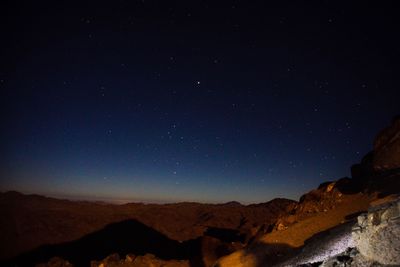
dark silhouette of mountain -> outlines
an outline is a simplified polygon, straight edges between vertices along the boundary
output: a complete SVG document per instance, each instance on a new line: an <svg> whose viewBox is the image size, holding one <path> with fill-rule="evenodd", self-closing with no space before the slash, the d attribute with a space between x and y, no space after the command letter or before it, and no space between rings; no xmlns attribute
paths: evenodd
<svg viewBox="0 0 400 267"><path fill-rule="evenodd" d="M235 201L229 201L231 202L227 202L221 205L227 206L236 207L242 206L243 205L239 202Z"/></svg>
<svg viewBox="0 0 400 267"><path fill-rule="evenodd" d="M224 242L239 242L244 243L245 239L245 235L238 230L232 229L227 229L214 227L210 227L205 231L204 235L206 236L210 236L218 239Z"/></svg>
<svg viewBox="0 0 400 267"><path fill-rule="evenodd" d="M150 253L161 259L168 260L174 259L183 260L189 260L192 266L202 266L202 262L195 258L200 252L200 240L191 240L182 243L171 239L149 227L135 220L127 220L120 222L111 224L100 230L85 236L77 240L60 244L52 245L45 245L24 254L4 263L8 265L27 266L33 266L38 263L46 262L51 258L57 256L67 260L75 266L90 266L90 261L95 260L100 260L113 253L118 253L122 255L130 253L137 255L142 255Z"/></svg>

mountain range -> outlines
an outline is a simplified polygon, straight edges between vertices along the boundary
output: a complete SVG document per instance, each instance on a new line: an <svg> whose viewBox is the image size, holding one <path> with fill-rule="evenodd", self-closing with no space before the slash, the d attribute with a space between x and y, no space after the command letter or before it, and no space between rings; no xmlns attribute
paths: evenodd
<svg viewBox="0 0 400 267"><path fill-rule="evenodd" d="M154 204L132 203L118 205L114 204L65 200L36 195L28 195L13 191L0 193L0 259L2 266L189 266L212 267L238 266L242 267L271 266L328 266L323 262L341 253L351 253L368 257L363 250L357 247L350 236L360 215L371 213L371 208L396 201L400 192L400 117L395 117L389 127L380 132L374 141L373 150L362 158L360 163L351 166L351 178L347 177L322 183L318 188L306 193L297 201L286 199L274 199L265 203L245 205L233 201L223 204L205 204L188 202L169 204ZM375 258L369 258L370 266L379 266ZM400 249L400 239L393 247ZM349 264L344 266L358 266Z"/></svg>

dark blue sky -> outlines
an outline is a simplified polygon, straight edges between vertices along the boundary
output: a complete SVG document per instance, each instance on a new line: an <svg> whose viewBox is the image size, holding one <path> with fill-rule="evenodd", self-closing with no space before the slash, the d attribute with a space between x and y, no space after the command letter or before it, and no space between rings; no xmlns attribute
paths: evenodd
<svg viewBox="0 0 400 267"><path fill-rule="evenodd" d="M2 113L1 172L0 189L71 197L147 201L181 201L222 202L234 200L246 203L267 201L275 197L296 198L322 182L349 175L349 168L371 149L374 136L399 112L399 70L398 11L390 1L377 6L333 1L282 2L280 6L267 5L261 1L163 1L115 1L104 4L97 1L85 4L51 2L2 4L1 21L3 34L0 79Z"/></svg>

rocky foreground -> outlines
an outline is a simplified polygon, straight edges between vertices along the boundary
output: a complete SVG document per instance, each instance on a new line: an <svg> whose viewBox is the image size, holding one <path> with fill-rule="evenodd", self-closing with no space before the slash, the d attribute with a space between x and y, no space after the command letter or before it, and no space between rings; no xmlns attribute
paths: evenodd
<svg viewBox="0 0 400 267"><path fill-rule="evenodd" d="M292 258L277 265L281 267L286 266L310 266L333 267L358 266L372 267L373 266L400 266L400 198L392 200L387 200L388 202L370 208L369 211L358 216L356 222L344 227L338 226L331 230L327 237L321 237L312 239L302 250L300 254Z"/></svg>
<svg viewBox="0 0 400 267"><path fill-rule="evenodd" d="M389 127L380 132L375 141L373 150L359 162L351 167L352 176L324 183L317 188L303 195L298 202L284 199L277 199L266 203L244 206L237 202L215 205L192 203L182 203L163 205L147 205L139 203L116 205L60 200L36 196L28 196L13 192L0 194L0 227L1 231L0 246L0 263L5 266L28 266L55 267L69 266L116 267L168 266L209 267L316 266L400 266L400 119L396 118Z"/></svg>

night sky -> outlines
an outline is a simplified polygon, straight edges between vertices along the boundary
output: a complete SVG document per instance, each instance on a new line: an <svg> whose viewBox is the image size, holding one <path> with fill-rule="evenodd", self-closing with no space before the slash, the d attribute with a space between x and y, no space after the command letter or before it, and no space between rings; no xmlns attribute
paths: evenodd
<svg viewBox="0 0 400 267"><path fill-rule="evenodd" d="M372 147L373 137L399 113L400 10L391 1L377 1L371 6L364 1L280 1L278 6L259 1L132 1L85 2L59 1L2 2L0 10L1 34L0 80L2 116L0 170L0 191L12 190L62 197L116 201L170 202L179 201L222 202L234 200L244 203L263 202L276 197L297 198L322 182L350 175L350 166L358 162Z"/></svg>

